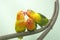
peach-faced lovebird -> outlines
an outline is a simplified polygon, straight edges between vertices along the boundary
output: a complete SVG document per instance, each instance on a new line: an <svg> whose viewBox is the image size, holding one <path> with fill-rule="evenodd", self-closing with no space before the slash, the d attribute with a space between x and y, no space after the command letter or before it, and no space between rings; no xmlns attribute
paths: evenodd
<svg viewBox="0 0 60 40"><path fill-rule="evenodd" d="M24 12L23 11L19 11L17 14L17 16L15 26L15 30L17 33L24 32L26 29L25 20L24 16ZM21 40L22 38L23 40L23 36L22 36L17 37Z"/></svg>
<svg viewBox="0 0 60 40"><path fill-rule="evenodd" d="M43 15L39 13L35 12L32 10L27 10L27 11L28 18L29 16L32 20L33 18L33 22L34 21L41 26L41 27L46 25L49 21L50 20L46 19L48 18Z"/></svg>
<svg viewBox="0 0 60 40"><path fill-rule="evenodd" d="M26 22L26 26L28 31L32 31L36 30L37 26L37 24L30 18L28 18Z"/></svg>

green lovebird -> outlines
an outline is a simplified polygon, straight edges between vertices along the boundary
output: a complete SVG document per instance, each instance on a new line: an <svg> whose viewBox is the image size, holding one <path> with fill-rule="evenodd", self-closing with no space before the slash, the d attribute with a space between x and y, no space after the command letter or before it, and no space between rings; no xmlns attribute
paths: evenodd
<svg viewBox="0 0 60 40"><path fill-rule="evenodd" d="M27 10L27 16L31 18L31 20L32 18L34 22L35 22L42 27L43 26L47 25L48 21L49 22L48 18L41 14L33 11L34 10Z"/></svg>
<svg viewBox="0 0 60 40"><path fill-rule="evenodd" d="M17 16L15 26L15 30L17 33L24 32L25 32L26 28L24 16L24 12L23 11L19 11L17 14ZM21 36L17 37L21 40L23 39L23 36Z"/></svg>

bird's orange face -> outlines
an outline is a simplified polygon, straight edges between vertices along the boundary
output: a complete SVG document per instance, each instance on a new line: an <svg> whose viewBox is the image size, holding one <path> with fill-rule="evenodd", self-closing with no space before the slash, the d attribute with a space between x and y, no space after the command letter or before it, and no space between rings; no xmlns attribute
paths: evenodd
<svg viewBox="0 0 60 40"><path fill-rule="evenodd" d="M19 11L17 15L17 20L23 20L24 18L24 12L23 11Z"/></svg>
<svg viewBox="0 0 60 40"><path fill-rule="evenodd" d="M28 18L30 19L27 19L26 24L27 29L30 30L34 30L35 28L35 24L32 19Z"/></svg>
<svg viewBox="0 0 60 40"><path fill-rule="evenodd" d="M26 15L27 13L27 16L31 17L31 10L27 10Z"/></svg>
<svg viewBox="0 0 60 40"><path fill-rule="evenodd" d="M32 18L31 19L35 20L35 18L34 14L35 16L34 11L30 10L27 10L27 13L26 13L28 17Z"/></svg>

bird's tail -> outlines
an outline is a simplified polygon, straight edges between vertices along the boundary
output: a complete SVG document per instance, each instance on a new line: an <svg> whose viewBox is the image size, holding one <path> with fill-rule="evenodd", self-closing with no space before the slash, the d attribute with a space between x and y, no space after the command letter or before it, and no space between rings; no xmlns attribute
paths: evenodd
<svg viewBox="0 0 60 40"><path fill-rule="evenodd" d="M23 40L23 36L19 36L19 38L18 36L19 40Z"/></svg>

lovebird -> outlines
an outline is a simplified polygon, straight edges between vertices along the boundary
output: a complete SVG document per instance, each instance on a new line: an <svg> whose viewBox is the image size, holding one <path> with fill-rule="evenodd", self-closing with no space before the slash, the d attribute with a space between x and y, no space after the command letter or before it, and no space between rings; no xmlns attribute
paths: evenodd
<svg viewBox="0 0 60 40"><path fill-rule="evenodd" d="M31 32L32 31L36 30L37 26L37 24L30 18L28 18L26 22L26 26L27 30Z"/></svg>
<svg viewBox="0 0 60 40"><path fill-rule="evenodd" d="M34 19L32 20L38 24L38 25L42 27L46 25L47 25L48 21L49 22L48 18L43 15L40 13L38 13L32 10L27 10L27 16L31 18L32 19Z"/></svg>
<svg viewBox="0 0 60 40"><path fill-rule="evenodd" d="M17 14L15 26L15 30L17 33L24 32L25 32L26 28L25 22L24 13L23 11L19 11ZM23 39L23 36L21 36L17 37L21 40Z"/></svg>

